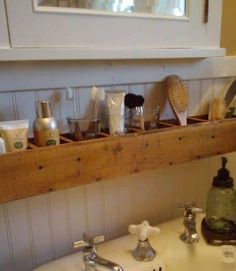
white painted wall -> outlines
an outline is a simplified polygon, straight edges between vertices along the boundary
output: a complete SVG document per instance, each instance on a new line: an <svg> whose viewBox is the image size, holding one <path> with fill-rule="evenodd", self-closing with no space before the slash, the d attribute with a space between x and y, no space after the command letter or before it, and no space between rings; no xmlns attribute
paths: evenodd
<svg viewBox="0 0 236 271"><path fill-rule="evenodd" d="M61 191L0 205L0 271L30 271L34 267L56 258L66 255L73 252L72 243L81 238L84 231L91 235L104 234L108 240L127 233L127 228L130 223L138 223L147 218L151 224L156 224L182 214L176 207L177 202L189 202L196 201L200 207L204 207L207 190L220 165L219 156L158 170L148 171L128 176ZM186 63L175 61L160 62L154 65L152 61L142 70L140 64L118 62L119 70L115 69L116 63L109 68L106 63L81 63L66 63L65 68L60 64L53 62L51 64L35 63L0 64L0 78L4 80L0 87L0 121L14 119L29 118L32 122L35 116L33 103L39 99L50 99L54 115L57 119L62 131L66 130L67 126L65 118L70 114L77 111L82 114L86 111L90 96L89 92L92 84L97 82L109 89L121 88L126 90L144 95L147 108L153 108L160 103L162 108L162 118L172 117L173 114L166 100L166 94L161 81L163 76L172 73L185 74L190 92L190 98L189 115L206 112L209 99L220 92L233 74L233 70L220 76L217 65L200 79L194 76L201 74L204 67L199 64L199 70L196 63ZM62 82L66 81L66 87L70 82L75 91L74 100L67 100L65 86ZM236 170L233 166L236 161L236 154L229 154L229 168L234 179L236 175ZM82 70L82 77L75 72L69 73L70 69ZM77 84L80 79L82 83L91 81L91 85ZM41 85L40 89L28 87L27 81L30 86ZM186 68L195 65L194 73ZM155 70L157 73L156 80L147 80L155 77ZM61 76L65 74L69 75L69 79ZM137 78L135 79L135 66L137 70ZM94 78L97 69L99 75Z"/></svg>

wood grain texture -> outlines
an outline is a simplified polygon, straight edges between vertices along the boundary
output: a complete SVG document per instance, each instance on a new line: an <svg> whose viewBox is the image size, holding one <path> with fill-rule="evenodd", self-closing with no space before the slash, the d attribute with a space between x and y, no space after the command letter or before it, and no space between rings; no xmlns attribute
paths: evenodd
<svg viewBox="0 0 236 271"><path fill-rule="evenodd" d="M236 150L236 131L236 121L232 119L219 122L195 124L184 127L176 127L164 129L154 132L137 133L121 137L110 137L89 141L73 143L69 143L58 146L34 149L16 153L10 153L0 157L0 202L6 202L72 187L97 182L114 177L122 176L150 169L157 169L172 165L229 152Z"/></svg>

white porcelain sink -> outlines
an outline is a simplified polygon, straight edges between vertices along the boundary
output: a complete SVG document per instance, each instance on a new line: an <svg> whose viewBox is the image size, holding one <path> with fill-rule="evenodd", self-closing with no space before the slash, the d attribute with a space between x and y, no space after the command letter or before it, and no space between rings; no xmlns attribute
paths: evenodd
<svg viewBox="0 0 236 271"><path fill-rule="evenodd" d="M167 271L236 271L236 247L233 248L234 254L234 263L225 263L225 259L223 256L222 247L208 246L201 236L200 224L202 216L197 217L198 229L200 237L200 242L193 244L187 244L180 240L179 237L183 230L183 226L182 224L183 218L179 218L162 224L158 226L161 230L160 234L149 239L152 246L157 252L157 256L152 262L139 262L133 259L131 252L137 245L137 236L129 235L98 245L98 254L103 257L117 263L122 266L125 271L160 271L158 270ZM60 259L35 269L35 271L75 271L84 270L84 266L81 251L72 255Z"/></svg>

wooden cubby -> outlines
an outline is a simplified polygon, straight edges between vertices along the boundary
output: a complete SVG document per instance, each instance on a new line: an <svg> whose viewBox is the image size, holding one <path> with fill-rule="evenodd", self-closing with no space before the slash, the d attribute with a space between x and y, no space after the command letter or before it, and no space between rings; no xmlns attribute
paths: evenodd
<svg viewBox="0 0 236 271"><path fill-rule="evenodd" d="M209 122L206 116L199 116L195 117L188 117L188 126L178 126L174 120L160 121L159 128L155 130L145 131L134 130L133 132L123 136L112 136L102 133L99 138L95 139L76 142L65 135L60 136L62 145L39 148L29 142L29 149L24 151L5 154L0 156L0 203L7 202L72 187L100 181L115 177L131 174L145 170L158 169L168 166L203 158L226 153L231 152L236 150L236 119L229 119L213 122Z"/></svg>

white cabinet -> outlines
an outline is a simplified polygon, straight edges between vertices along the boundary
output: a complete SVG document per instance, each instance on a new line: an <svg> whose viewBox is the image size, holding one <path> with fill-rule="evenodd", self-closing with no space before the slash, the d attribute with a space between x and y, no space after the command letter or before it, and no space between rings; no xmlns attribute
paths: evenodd
<svg viewBox="0 0 236 271"><path fill-rule="evenodd" d="M9 42L8 33L6 17L6 12L5 7L4 0L0 0L0 48L9 48Z"/></svg>
<svg viewBox="0 0 236 271"><path fill-rule="evenodd" d="M162 58L219 56L224 54L224 50L219 48L221 18L222 0L209 0L209 19L207 23L203 23L204 9L203 2L208 0L188 0L188 9L185 16L173 18L139 14L113 14L108 12L88 10L87 9L60 7L51 7L38 5L41 0L6 0L9 30L11 41L11 46L15 49L14 52L23 58L24 52L28 52L28 57L42 59L121 59L144 58Z"/></svg>

